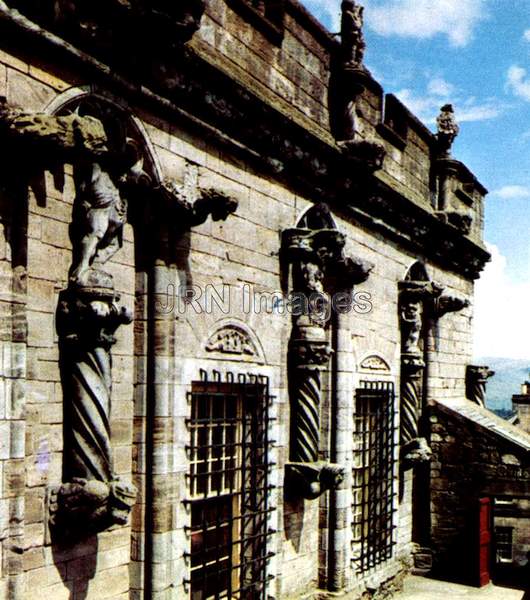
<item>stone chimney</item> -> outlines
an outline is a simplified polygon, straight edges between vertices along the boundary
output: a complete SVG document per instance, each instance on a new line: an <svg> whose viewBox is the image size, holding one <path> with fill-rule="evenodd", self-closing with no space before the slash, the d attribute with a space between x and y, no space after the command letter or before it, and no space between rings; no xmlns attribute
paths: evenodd
<svg viewBox="0 0 530 600"><path fill-rule="evenodd" d="M530 434L530 382L526 381L521 386L521 393L512 396L512 400L513 406L516 411L520 427Z"/></svg>

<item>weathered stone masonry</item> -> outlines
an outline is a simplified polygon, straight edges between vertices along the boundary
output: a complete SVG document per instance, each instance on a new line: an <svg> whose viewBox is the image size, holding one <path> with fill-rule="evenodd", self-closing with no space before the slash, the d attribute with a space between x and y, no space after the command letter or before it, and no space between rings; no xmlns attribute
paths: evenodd
<svg viewBox="0 0 530 600"><path fill-rule="evenodd" d="M244 418L254 418L243 397L267 403L267 432L252 424L266 450L267 481L265 527L252 523L235 493L230 506L241 537L243 567L230 570L230 585L250 585L251 598L265 592L278 600L338 592L352 598L373 593L409 568L412 536L411 473L399 470L399 398L400 380L403 337L400 330L399 285L416 262L450 297L471 300L473 283L488 257L481 241L484 187L450 154L451 110L442 113L439 136L432 135L394 96L385 96L363 64L362 10L353 2L344 2L341 42L331 37L297 1L187 0L167 9L144 2L112 2L102 10L97 3L0 1L0 142L6 151L0 174L2 361L0 405L0 597L49 598L184 599L197 584L197 515L202 508L190 487L193 427L201 427L198 411L206 395L224 391L225 415L237 414L240 454L229 455L231 428L223 423L225 468L234 459L262 482L260 468L240 456L252 448L243 438ZM386 431L394 453L377 456L386 470L385 494L392 508L384 524L390 553L369 570L361 568L360 554L373 551L362 501L354 511L361 475L371 478L362 448L356 391L372 385L395 418ZM423 329L421 353L429 365L421 389L421 407L432 398L455 399L464 395L465 367L470 358L470 306L466 303ZM294 289L370 293L371 310L336 312L323 324L309 311L296 318L284 311L246 310L242 299L244 285L252 293L284 297ZM228 290L230 311L213 302L210 310L195 311L196 289ZM267 542L265 556L244 537L249 526ZM257 493L246 500L256 508L265 498Z"/></svg>

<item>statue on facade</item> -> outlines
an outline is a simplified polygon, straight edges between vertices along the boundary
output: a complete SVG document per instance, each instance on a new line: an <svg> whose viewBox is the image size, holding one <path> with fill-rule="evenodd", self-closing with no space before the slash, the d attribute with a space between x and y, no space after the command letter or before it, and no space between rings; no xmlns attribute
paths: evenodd
<svg viewBox="0 0 530 600"><path fill-rule="evenodd" d="M348 68L363 68L363 62L366 45L364 39L363 29L364 19L363 14L365 8L359 5L353 0L343 0L341 7L342 11L341 22L341 44L343 61L343 65Z"/></svg>
<svg viewBox="0 0 530 600"><path fill-rule="evenodd" d="M451 153L451 148L460 130L455 118L453 106L451 104L447 104L441 107L441 111L436 120L437 128L437 138L440 157L450 157Z"/></svg>

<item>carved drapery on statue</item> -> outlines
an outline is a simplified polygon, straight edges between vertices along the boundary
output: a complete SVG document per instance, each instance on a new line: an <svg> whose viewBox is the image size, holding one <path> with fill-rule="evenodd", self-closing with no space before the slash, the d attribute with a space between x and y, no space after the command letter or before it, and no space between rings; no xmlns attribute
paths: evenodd
<svg viewBox="0 0 530 600"><path fill-rule="evenodd" d="M30 113L0 102L0 135L8 141L13 154L27 157L30 153L34 168L55 170L66 163L73 164L75 191L74 204L69 232L72 245L72 261L68 275L68 287L60 293L56 322L59 339L59 355L64 407L63 483L49 491L50 530L66 535L102 530L112 525L125 523L137 496L134 486L119 479L113 469L110 432L112 377L111 347L116 341L114 335L120 326L131 322L131 315L120 305L111 274L104 270L104 265L121 248L124 226L127 221L128 203L160 203L171 208L167 213L173 215L179 227L202 223L210 215L215 219L224 219L238 207L236 201L211 189L196 189L193 197L174 182L157 182L135 129L121 113L117 114L105 102L92 98L82 98L58 116Z"/></svg>
<svg viewBox="0 0 530 600"><path fill-rule="evenodd" d="M480 406L485 407L486 387L488 379L496 373L485 366L468 365L466 369L466 398Z"/></svg>
<svg viewBox="0 0 530 600"><path fill-rule="evenodd" d="M467 300L445 292L443 287L434 282L406 280L399 282L399 310L401 337L400 438L402 468L405 470L430 460L432 453L425 435L420 426L423 409L423 381L425 365L424 356L424 345L431 325L447 313L461 310L470 304Z"/></svg>
<svg viewBox="0 0 530 600"><path fill-rule="evenodd" d="M291 412L290 462L286 466L286 486L290 493L309 499L316 498L329 489L337 487L343 479L343 471L339 465L319 461L320 446L321 374L327 367L332 350L327 329L332 308L328 290L339 277L345 288L366 279L370 269L368 265L344 256L345 237L334 229L317 229L296 228L284 231L282 242L282 260L291 265L294 303L292 332L289 344L288 369Z"/></svg>

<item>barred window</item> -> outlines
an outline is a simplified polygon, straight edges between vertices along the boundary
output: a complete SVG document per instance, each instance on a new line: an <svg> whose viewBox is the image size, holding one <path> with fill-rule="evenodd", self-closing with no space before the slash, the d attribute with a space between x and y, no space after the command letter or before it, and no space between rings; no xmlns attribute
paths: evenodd
<svg viewBox="0 0 530 600"><path fill-rule="evenodd" d="M394 465L395 437L396 433L393 383L363 381L356 391L354 420L353 505L353 559L357 571L363 573L392 557L394 541L394 504L395 500Z"/></svg>
<svg viewBox="0 0 530 600"><path fill-rule="evenodd" d="M513 527L495 527L496 562L512 562L513 558Z"/></svg>
<svg viewBox="0 0 530 600"><path fill-rule="evenodd" d="M268 518L272 510L269 505L269 495L272 489L269 483L269 474L272 464L269 459L270 442L268 436L270 398L267 378L239 378L236 384L231 377L226 381L193 381L191 394L190 445L189 450L190 462L191 546L190 560L191 574L189 582L192 600L228 599L247 600L267 600L266 590L268 581L267 564L272 555L267 548L272 531L268 526Z"/></svg>

